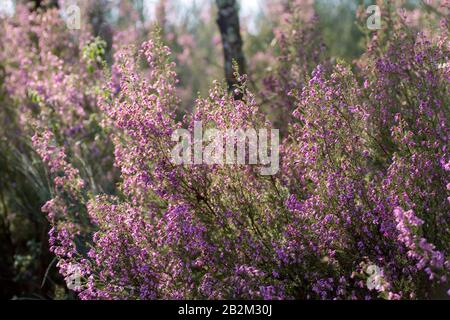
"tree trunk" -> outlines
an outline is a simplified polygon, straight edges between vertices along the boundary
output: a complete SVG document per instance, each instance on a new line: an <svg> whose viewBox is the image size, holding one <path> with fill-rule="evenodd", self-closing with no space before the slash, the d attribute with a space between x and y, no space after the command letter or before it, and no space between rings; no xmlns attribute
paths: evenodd
<svg viewBox="0 0 450 320"><path fill-rule="evenodd" d="M35 9L41 8L45 8L58 7L58 0L29 0L31 1L27 1L32 3L32 9L37 10Z"/></svg>
<svg viewBox="0 0 450 320"><path fill-rule="evenodd" d="M231 91L238 80L234 77L233 70L233 61L236 61L240 74L245 74L245 61L242 49L242 40L240 32L240 28L238 10L236 0L215 0L218 8L218 14L217 23L220 29L224 54L224 64L226 80L228 85L228 89Z"/></svg>

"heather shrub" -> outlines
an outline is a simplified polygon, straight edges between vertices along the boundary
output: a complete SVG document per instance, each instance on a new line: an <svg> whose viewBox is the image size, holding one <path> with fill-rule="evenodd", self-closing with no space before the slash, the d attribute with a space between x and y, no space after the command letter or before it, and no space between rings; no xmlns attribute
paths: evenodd
<svg viewBox="0 0 450 320"><path fill-rule="evenodd" d="M319 255L331 258L337 268L335 278L320 279L314 290L326 299L332 291L362 298L375 294L359 289L367 286L353 274L359 273L358 263L367 266L367 260L382 268L383 282L375 295L387 298L401 298L428 297L446 286L448 271L448 206L448 132L448 77L445 70L448 53L446 47L447 32L444 28L439 41L432 42L422 34L415 34L399 21L380 51L372 44L367 64L362 74L355 77L349 68L338 64L330 75L320 66L315 70L307 88L297 95L298 109L292 114L300 121L293 125L286 143L284 172L288 172L286 179L291 188L299 195L290 202L294 211L303 214L310 208L312 199L315 207L307 216L316 215L321 229L317 234L326 237L312 247L321 251ZM302 239L301 227L306 224L302 221L296 225L294 237ZM341 268L347 264L352 274L347 280ZM434 225L437 220L443 228L427 230L427 226ZM346 292L349 281L355 288Z"/></svg>
<svg viewBox="0 0 450 320"><path fill-rule="evenodd" d="M112 150L107 138L100 128L96 103L99 85L103 78L104 41L91 37L88 31L74 32L68 30L57 9L31 11L25 6L17 5L15 17L0 20L1 38L0 58L2 71L1 92L2 108L0 112L1 130L1 159L0 174L2 178L3 209L5 213L5 219L9 224L2 235L7 235L10 251L3 255L14 259L5 264L17 285L16 292L38 292L43 297L58 295L49 282L56 281L52 267L54 259L48 251L48 223L46 217L41 215L40 208L52 195L46 171L32 145L31 137L38 128L52 128L59 142L66 145L66 150L72 154L72 159L82 167L82 175L89 184L92 192L113 193L116 174L112 167Z"/></svg>
<svg viewBox="0 0 450 320"><path fill-rule="evenodd" d="M263 107L270 116L271 120L277 127L286 128L285 124L291 122L292 118L292 113L295 108L295 101L290 93L293 90L301 91L303 87L307 84L314 69L319 63L325 68L329 67L329 59L327 50L323 41L318 18L315 12L312 1L287 1L278 14L282 17L275 28L274 46L272 54L276 60L270 66L268 74L262 79L263 89L262 95Z"/></svg>
<svg viewBox="0 0 450 320"><path fill-rule="evenodd" d="M190 56L183 51L174 57L165 42L171 28L153 32L141 46L113 44L113 66L105 63L106 44L85 30L75 35L59 27L57 11L32 14L33 19L1 25L18 36L6 39L4 48L1 99L7 104L1 119L20 134L11 135L11 146L25 146L16 154L26 154L12 172L23 173L28 161L35 170L27 178L36 182L33 188L44 190L37 201L47 200L41 209L50 223L49 250L55 255L59 272L81 299L407 299L444 297L449 291L450 250L448 124L449 116L448 19L442 18L440 29L419 33L391 8L385 7L389 29L369 36L365 54L353 63L332 60L323 45L311 2L289 1L283 20L279 22L271 63L273 67L259 91L256 83L236 69L237 86L230 92L225 84L214 80L207 91L203 79L194 84L208 94L198 95L191 112L186 112L177 71L193 68L175 64ZM270 175L261 174L264 164L173 163L177 129L195 130L200 120L204 129L228 130L253 129L272 131L283 124L279 170ZM20 35L23 50L14 55L8 51ZM192 37L176 49L194 50ZM0 158L1 163L10 163L13 156ZM183 72L184 82L196 77Z"/></svg>
<svg viewBox="0 0 450 320"><path fill-rule="evenodd" d="M130 48L117 54L117 62L113 67L113 79L106 91L110 93L101 104L107 116L104 123L111 135L115 145L116 166L120 168L122 177L121 195L113 198L101 196L87 200L81 196L83 187L76 170L66 162L63 149L55 148L51 132L35 137L34 142L40 153L53 169L57 196L44 207L54 221L53 251L61 258L59 265L65 277L70 276L70 266L80 265L88 284L82 288L80 295L85 298L204 298L271 297L282 292L268 285L262 288L254 277L260 278L273 267L263 257L272 255L259 253L274 250L264 235L280 223L274 216L277 211L272 199L282 205L282 198L260 190L277 190L276 180L260 179L253 168L242 167L238 168L182 167L174 166L167 152L175 145L171 140L171 133L181 124L174 121L174 109L178 102L174 95L176 80L172 62L168 62L169 49L156 39L144 44L140 52L151 70L148 80L141 78L135 52ZM233 123L237 128L247 125L269 126L258 114L253 96L247 91L243 82L244 99L238 101L228 94L222 85L216 84L211 90L208 99L198 99L196 111L191 120L186 119L184 125L189 126L192 121L201 119L210 126L225 127ZM72 245L78 237L89 237L91 230L96 230L92 236L92 248L85 256ZM256 252L245 254L240 251L239 246L253 248ZM86 229L73 221L90 219ZM137 255L141 258L139 262L128 261ZM252 200L259 189L258 204ZM218 117L211 117L220 110L224 112ZM224 196L224 189L234 191ZM242 185L244 177L248 183Z"/></svg>
<svg viewBox="0 0 450 320"><path fill-rule="evenodd" d="M401 28L390 40L387 51L373 58L367 66L370 77L363 81L344 64L339 63L331 69L317 66L302 90L290 90L289 94L295 101L294 122L283 144L281 172L271 177L259 176L256 166L218 165L173 165L167 152L175 146L170 135L179 127L193 128L194 121L202 120L207 126L219 129L256 127L271 128L270 124L259 110L255 97L247 88L245 76L239 76L242 100L235 100L220 83L214 83L207 98L197 99L194 113L177 123L174 116L178 101L174 94L177 81L169 49L156 37L144 44L138 53L130 46L117 54L112 77L101 103L105 116L103 125L110 134L115 147L115 162L121 173L120 193L115 197L82 197L84 187L76 170L67 163L62 149L51 147L48 138L35 140L43 157L64 176L54 177L59 195L44 207L52 219L57 219L51 240L63 274L68 277L74 265L81 270L84 281L79 289L81 298L342 298L405 298L428 297L435 287L447 283L448 267L448 161L446 152L447 80L440 66L447 53L441 42L434 43L424 40L423 36L408 37ZM380 268L379 280L374 288L367 288L368 266ZM403 54L421 59L419 65L412 59L397 61ZM90 239L91 248L84 252L81 239ZM399 96L406 81L410 81L404 97ZM393 105L384 109L376 104L390 101ZM411 75L397 82L391 78L406 76L401 70ZM426 105L420 103L420 97L434 103ZM140 65L146 65L150 72L142 73ZM402 45L402 51L390 49Z"/></svg>
<svg viewBox="0 0 450 320"><path fill-rule="evenodd" d="M18 6L16 19L3 21L2 61L5 73L4 88L10 104L5 106L5 112L9 113L7 117L12 120L9 125L16 128L11 135L7 130L5 135L10 135L12 141L19 139L28 144L35 127L51 127L57 133L57 137L73 150L84 163L83 167L87 174L94 176L91 180L99 184L104 180L105 189L101 186L93 186L105 191L111 184L111 176L100 171L108 166L108 144L103 141L99 145L94 138L101 139L102 133L99 128L96 101L103 75L103 57L105 44L102 40L93 38L88 31L75 32L67 29L57 10L51 9L41 12L30 12L25 6ZM11 143L13 147L17 147L19 143ZM12 52L16 48L21 48L16 52Z"/></svg>

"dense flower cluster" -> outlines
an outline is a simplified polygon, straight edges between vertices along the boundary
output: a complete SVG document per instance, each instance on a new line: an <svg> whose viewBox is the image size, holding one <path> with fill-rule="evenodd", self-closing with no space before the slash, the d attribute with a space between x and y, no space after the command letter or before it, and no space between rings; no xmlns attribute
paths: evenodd
<svg viewBox="0 0 450 320"><path fill-rule="evenodd" d="M9 52L2 60L18 58L7 63L6 89L25 106L24 131L33 131L33 147L48 168L53 197L42 208L52 226L49 234L51 250L57 257L61 274L69 280L77 270L81 283L75 290L82 299L404 299L438 297L449 290L450 258L450 158L448 151L450 105L448 21L443 17L439 38L413 32L396 13L391 13L392 31L385 37L371 37L366 54L353 66L342 62L332 63L319 39L315 37L315 16L296 1L276 37L280 50L274 73L265 79L263 94L282 112L273 119L264 113L258 96L249 89L248 76L235 74L239 81L233 93L218 81L213 83L207 96L197 98L193 112L179 117L178 81L170 51L156 31L138 50L133 45L117 48L108 81L102 75L104 44L86 34L76 55L54 46L62 41L72 43L70 39L52 39L60 33L40 37L37 49L28 37L22 40L28 47L16 57ZM281 148L280 171L274 176L260 176L258 165L175 165L170 158L173 147L172 134L178 128L193 129L195 121L202 121L205 128L228 129L271 129L284 122L286 126ZM56 13L50 10L45 15L33 17L23 29L43 28L38 19L57 20ZM106 161L107 179L89 169L94 161ZM120 172L118 187L109 192L97 185L113 184L116 170ZM90 149L90 155L79 153L78 144ZM305 19L307 25L294 32ZM14 25L4 25L12 33ZM107 165L113 157L114 168Z"/></svg>
<svg viewBox="0 0 450 320"><path fill-rule="evenodd" d="M83 174L90 183L96 183L91 188L98 191L106 191L114 180L115 173L110 170L112 162L111 147L100 129L97 102L101 83L104 78L103 71L105 43L99 39L94 39L88 30L77 32L67 29L57 9L50 9L44 12L30 12L28 8L18 5L14 19L2 21L1 59L5 74L4 86L6 93L11 99L10 105L5 104L5 110L10 112L10 117L17 120L12 134L5 129L5 135L11 135L11 140L20 140L13 145L28 143L27 136L32 136L35 130L42 131L41 128L51 128L58 142L64 141L66 151L75 155L84 163Z"/></svg>

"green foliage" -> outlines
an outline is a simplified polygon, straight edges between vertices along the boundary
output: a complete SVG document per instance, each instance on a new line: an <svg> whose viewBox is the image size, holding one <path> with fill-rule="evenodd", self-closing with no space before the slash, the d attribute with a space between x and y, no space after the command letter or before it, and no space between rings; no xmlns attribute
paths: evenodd
<svg viewBox="0 0 450 320"><path fill-rule="evenodd" d="M87 69L89 73L92 73L100 67L106 66L105 55L106 42L97 36L93 41L85 45L82 49L82 58L86 61L87 65Z"/></svg>

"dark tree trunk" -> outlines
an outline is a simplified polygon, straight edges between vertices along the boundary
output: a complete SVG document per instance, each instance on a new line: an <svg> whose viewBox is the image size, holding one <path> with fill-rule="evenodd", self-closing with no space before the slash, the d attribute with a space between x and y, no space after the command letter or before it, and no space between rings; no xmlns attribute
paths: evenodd
<svg viewBox="0 0 450 320"><path fill-rule="evenodd" d="M233 74L233 61L236 61L239 68L239 74L245 74L245 61L242 49L242 40L240 32L240 28L238 10L236 0L215 0L218 8L218 14L217 23L220 29L224 53L224 64L226 80L230 91L232 90L237 81Z"/></svg>
<svg viewBox="0 0 450 320"><path fill-rule="evenodd" d="M29 3L30 1L33 5L32 7L33 9L44 8L58 7L58 0L30 0Z"/></svg>

